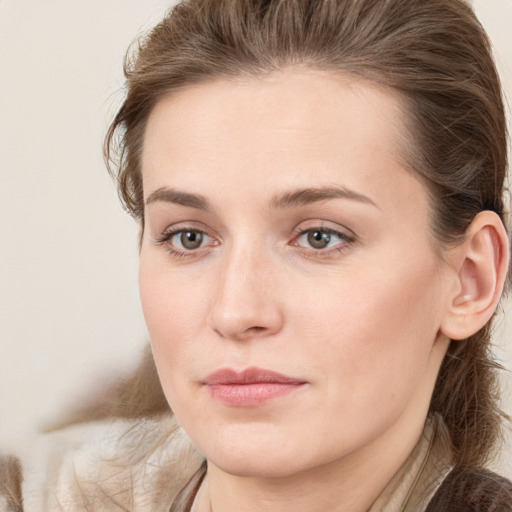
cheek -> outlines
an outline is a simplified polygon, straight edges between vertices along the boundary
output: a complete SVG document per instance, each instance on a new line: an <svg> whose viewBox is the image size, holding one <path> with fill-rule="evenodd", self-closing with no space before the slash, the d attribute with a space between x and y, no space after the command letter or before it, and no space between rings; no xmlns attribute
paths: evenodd
<svg viewBox="0 0 512 512"><path fill-rule="evenodd" d="M331 377L332 395L336 396L336 389L349 389L348 393L338 396L361 403L377 402L386 394L389 398L405 395L412 384L424 374L428 363L429 354L437 334L439 319L437 286L434 266L402 265L394 269L347 273L343 279L338 279L336 286L309 287L307 302L297 303L297 323L300 327L295 334L309 340L310 360Z"/></svg>
<svg viewBox="0 0 512 512"><path fill-rule="evenodd" d="M156 265L142 254L140 262L139 279L139 288L142 307L149 334L156 365L165 392L179 384L179 376L181 372L186 371L200 341L200 334L204 328L208 307L208 300L207 281L203 280L201 284L193 285L194 281L184 280L174 273L170 273L165 267Z"/></svg>

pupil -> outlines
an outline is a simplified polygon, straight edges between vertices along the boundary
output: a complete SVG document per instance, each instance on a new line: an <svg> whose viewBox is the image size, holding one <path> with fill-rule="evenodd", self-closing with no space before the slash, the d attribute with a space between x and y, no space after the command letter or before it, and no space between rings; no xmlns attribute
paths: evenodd
<svg viewBox="0 0 512 512"><path fill-rule="evenodd" d="M181 238L181 242L183 246L188 249L195 249L200 247L203 239L203 235L198 232L188 231L182 233Z"/></svg>
<svg viewBox="0 0 512 512"><path fill-rule="evenodd" d="M320 231L313 231L308 234L308 242L313 248L319 249L327 247L331 238L331 234Z"/></svg>

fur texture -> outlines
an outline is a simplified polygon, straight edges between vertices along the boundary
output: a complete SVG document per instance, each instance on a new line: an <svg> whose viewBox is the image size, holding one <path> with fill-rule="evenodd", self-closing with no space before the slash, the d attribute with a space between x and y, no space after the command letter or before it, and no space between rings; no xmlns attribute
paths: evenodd
<svg viewBox="0 0 512 512"><path fill-rule="evenodd" d="M175 497L201 465L204 459L193 446L172 416L168 414L149 419L105 421L73 426L43 436L22 460L24 478L22 483L18 470L18 484L13 485L14 490L21 488L23 499L23 509L19 498L9 501L9 492L0 504L0 512L19 512L23 510L33 512L81 512L90 511L101 512L128 511L167 512ZM15 481L15 475L11 468L8 482Z"/></svg>

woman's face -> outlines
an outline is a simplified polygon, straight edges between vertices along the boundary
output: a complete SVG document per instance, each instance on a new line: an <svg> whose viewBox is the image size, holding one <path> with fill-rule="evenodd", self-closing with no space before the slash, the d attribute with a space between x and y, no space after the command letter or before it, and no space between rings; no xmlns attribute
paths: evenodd
<svg viewBox="0 0 512 512"><path fill-rule="evenodd" d="M189 87L160 101L150 115L145 136L142 162L145 197L145 223L140 262L140 293L156 362L165 394L180 423L210 462L230 473L242 475L281 476L371 454L404 438L416 438L425 418L438 369L448 342L439 330L447 297L448 269L436 255L429 229L429 206L425 187L406 169L401 156L406 139L400 100L391 92L365 81L319 73L287 70L267 77L219 81Z"/></svg>

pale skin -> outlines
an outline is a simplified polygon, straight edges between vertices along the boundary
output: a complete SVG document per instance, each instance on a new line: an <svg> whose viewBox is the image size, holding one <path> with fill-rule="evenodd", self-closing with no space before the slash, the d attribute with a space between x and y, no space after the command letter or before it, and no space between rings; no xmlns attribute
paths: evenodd
<svg viewBox="0 0 512 512"><path fill-rule="evenodd" d="M191 86L160 100L151 113L145 134L142 164L146 205L140 264L141 299L164 392L179 422L208 461L208 474L194 504L194 512L264 512L367 511L410 454L421 435L435 381L450 338L463 339L479 329L491 316L502 289L508 257L506 234L497 215L485 211L476 218L465 244L449 250L437 247L430 230L430 206L424 185L407 167L402 150L407 136L400 97L384 88L365 81L305 70L290 69L261 78L222 80ZM252 407L229 406L213 398L203 382L205 377L221 367L241 371L256 366L294 377L305 383L292 392Z"/></svg>

